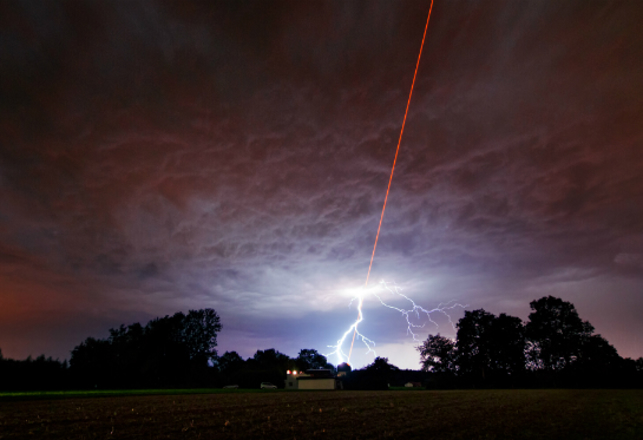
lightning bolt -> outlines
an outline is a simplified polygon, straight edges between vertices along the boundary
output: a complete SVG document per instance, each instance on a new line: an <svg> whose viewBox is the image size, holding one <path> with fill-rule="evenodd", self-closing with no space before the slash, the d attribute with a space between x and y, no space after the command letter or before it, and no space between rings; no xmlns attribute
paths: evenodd
<svg viewBox="0 0 643 440"><path fill-rule="evenodd" d="M351 299L349 307L354 301L358 301L358 318L345 332L335 345L329 346L335 350L325 356L336 355L340 363L349 361L350 356L345 353L342 348L352 332L354 335L352 343L356 339L362 342L366 348L366 354L371 353L376 356L374 341L360 333L358 327L364 318L363 304L366 297L371 296L378 300L382 306L399 312L405 319L407 327L407 335L411 335L413 341L418 341L417 329L425 328L427 324L431 324L435 329L439 329L439 325L431 316L437 314L444 316L455 333L456 331L455 324L449 312L455 309L463 309L469 306L452 301L442 303L432 309L427 309L417 304L409 297L402 293L402 288L393 282L380 281L380 288L366 289L366 285L358 289ZM387 292L395 299L409 305L405 308L393 305L382 297ZM421 320L422 316L426 316L426 322L421 324L414 322Z"/></svg>

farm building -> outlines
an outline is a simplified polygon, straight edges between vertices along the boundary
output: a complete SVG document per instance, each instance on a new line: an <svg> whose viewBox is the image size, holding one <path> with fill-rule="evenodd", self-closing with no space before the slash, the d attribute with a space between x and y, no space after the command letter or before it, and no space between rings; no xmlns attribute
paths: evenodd
<svg viewBox="0 0 643 440"><path fill-rule="evenodd" d="M336 380L330 369L312 369L304 372L288 371L285 382L285 389L316 390L333 390L336 388L335 384Z"/></svg>

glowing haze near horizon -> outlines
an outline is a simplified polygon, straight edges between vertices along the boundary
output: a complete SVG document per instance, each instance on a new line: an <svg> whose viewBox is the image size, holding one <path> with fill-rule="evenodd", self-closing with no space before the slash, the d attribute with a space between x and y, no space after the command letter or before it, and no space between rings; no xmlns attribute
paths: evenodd
<svg viewBox="0 0 643 440"><path fill-rule="evenodd" d="M411 80L430 1L268 2L93 2L13 1L0 4L0 348L5 357L21 358L42 353L63 359L87 336L106 337L108 328L196 308L214 307L223 319L218 351L235 350L244 357L271 347L294 357L302 347L327 352L357 316L348 293L364 282ZM643 357L643 35L641 2L532 1L436 2L430 24L369 284L394 282L419 305L431 309L450 300L527 319L530 301L550 294L567 300L624 356ZM366 299L360 332L377 342L376 352L402 368L419 368L419 358L402 315ZM373 361L357 343L351 361L358 367ZM430 331L453 336L453 330L441 320L439 329L428 327L419 333L424 340Z"/></svg>

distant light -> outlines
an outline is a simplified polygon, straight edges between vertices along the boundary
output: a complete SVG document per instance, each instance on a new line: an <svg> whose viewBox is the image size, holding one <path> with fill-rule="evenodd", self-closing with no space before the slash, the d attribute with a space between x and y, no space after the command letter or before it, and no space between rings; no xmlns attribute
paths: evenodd
<svg viewBox="0 0 643 440"><path fill-rule="evenodd" d="M296 375L297 373L297 371L293 371L293 375Z"/></svg>
<svg viewBox="0 0 643 440"><path fill-rule="evenodd" d="M287 374L290 375L291 373L291 371L289 370L287 370Z"/></svg>

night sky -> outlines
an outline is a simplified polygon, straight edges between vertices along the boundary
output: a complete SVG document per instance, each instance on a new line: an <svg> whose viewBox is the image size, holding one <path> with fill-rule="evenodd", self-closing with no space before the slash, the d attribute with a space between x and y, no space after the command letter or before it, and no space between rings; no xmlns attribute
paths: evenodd
<svg viewBox="0 0 643 440"><path fill-rule="evenodd" d="M348 292L364 284L430 1L348 1L90 2L29 0L0 2L0 348L4 356L19 359L42 353L63 359L86 337L107 337L109 328L191 309L214 307L222 318L218 351L235 350L245 358L259 349L274 348L293 357L304 347L326 353L357 316ZM643 357L643 13L643 3L635 1L435 1L369 284L393 282L426 309L453 299L474 309L528 318L530 301L550 294L568 301L625 357ZM376 352L401 368L419 368L419 356L401 315L366 297L362 332L376 342ZM417 333L422 341L431 333L455 336L452 326L435 316L439 327L428 324ZM374 360L358 345L351 363L359 367ZM464 313L460 308L451 315L456 322Z"/></svg>

